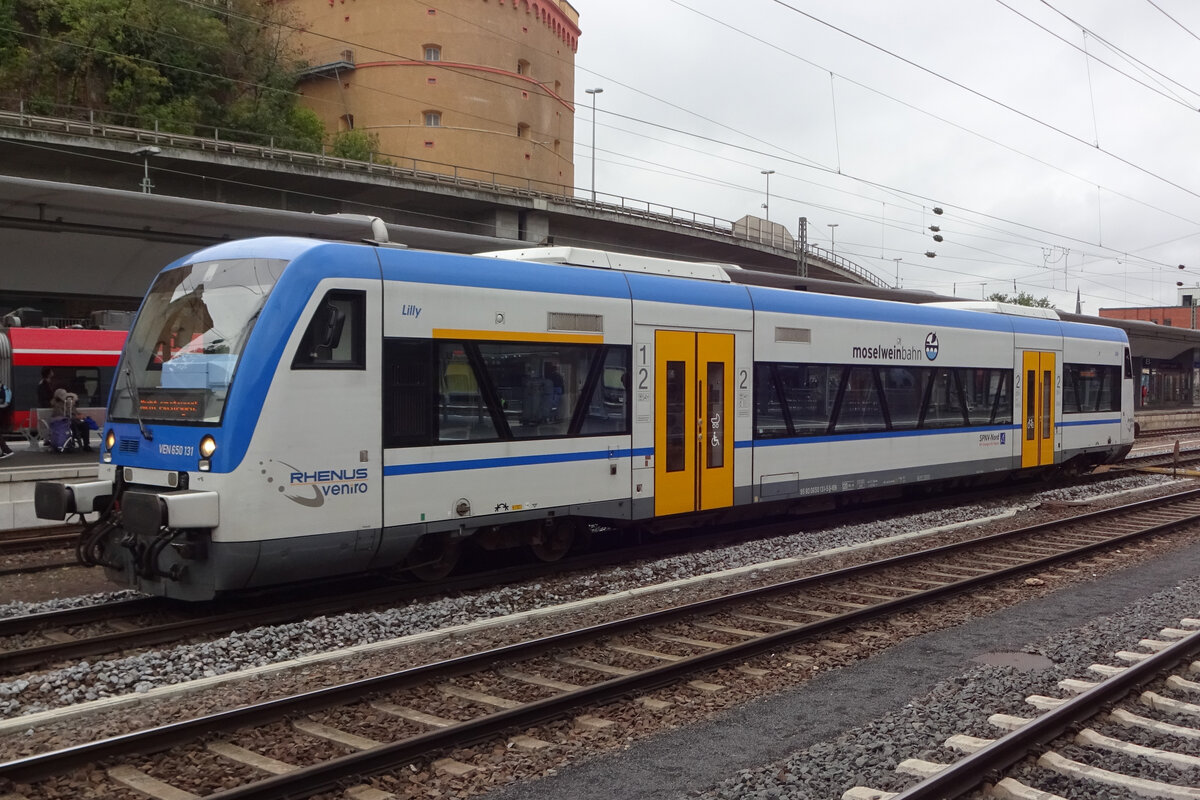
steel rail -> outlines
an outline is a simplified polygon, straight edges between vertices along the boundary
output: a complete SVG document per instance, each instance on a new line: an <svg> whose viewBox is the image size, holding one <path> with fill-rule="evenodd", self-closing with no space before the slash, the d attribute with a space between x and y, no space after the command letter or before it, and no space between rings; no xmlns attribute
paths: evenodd
<svg viewBox="0 0 1200 800"><path fill-rule="evenodd" d="M56 547L73 546L80 530L79 526L48 526L44 528L32 528L10 529L0 533L0 553L12 553Z"/></svg>
<svg viewBox="0 0 1200 800"><path fill-rule="evenodd" d="M0 577L12 575L30 574L34 574L55 569L74 567L79 565L75 561L65 562L60 561L26 565L18 567L0 569Z"/></svg>
<svg viewBox="0 0 1200 800"><path fill-rule="evenodd" d="M432 679L452 677L494 667L500 661L526 659L542 653L652 625L704 614L756 599L993 544L1058 526L1198 499L1200 489L1090 513L1064 521L1041 524L824 573L781 582L533 640L522 642L244 707L20 759L0 765L0 777L23 783L66 771L103 758L169 749L205 734L274 721L288 714L304 713L361 700L364 696L407 688ZM514 709L490 714L449 729L436 731L212 795L223 800L276 797L305 789L330 788L350 775L380 770L413 759L413 754L489 735L497 731L561 715L581 705L602 702L666 684L680 676L764 652L852 624L888 614L1135 539L1162 532L1200 518L1200 512L1065 550L992 572L955 581L882 603L763 636L716 651L703 653L628 676L615 678Z"/></svg>
<svg viewBox="0 0 1200 800"><path fill-rule="evenodd" d="M8 637L31 632L43 627L79 625L105 621L112 619L154 612L162 609L161 598L134 598L111 602L5 618L0 618L0 637Z"/></svg>
<svg viewBox="0 0 1200 800"><path fill-rule="evenodd" d="M794 533L798 517L758 519L748 531L736 525L724 525L705 535L657 539L651 543L570 556L554 563L530 563L473 573L432 584L393 584L382 589L355 590L348 594L337 592L344 579L330 579L338 600L330 603L312 599L313 585L305 586L308 613L338 613L381 603L393 603L544 577L550 571L557 573L594 569L645 559L659 558L740 541ZM125 617L162 611L170 601L164 598L150 598L0 619L0 638L43 629L97 623L112 617ZM11 663L13 669L33 669L58 659L103 655L116 649L140 647L138 631L127 631L96 638L41 646L24 657L0 651L0 674ZM849 511L821 512L804 517L805 522L825 525L844 524L862 514L861 508ZM905 513L906 508L926 509L925 501L908 501L886 506L887 513ZM992 486L966 493L965 499L991 496L1011 489ZM174 640L185 638L190 632L183 623L173 626ZM1114 478L1114 472L1084 476L1091 481ZM273 621L263 608L256 624L269 624ZM244 607L235 614L224 617L228 625L247 611ZM293 612L283 611L278 621L296 618ZM165 635L151 643L159 645L173 640ZM71 565L60 563L42 566L41 570ZM215 604L197 604L195 608L212 610ZM293 605L291 600L276 604L279 608ZM214 633L210 627L196 635ZM286 593L290 587L281 587L280 593Z"/></svg>
<svg viewBox="0 0 1200 800"><path fill-rule="evenodd" d="M1020 761L1034 750L1048 745L1079 722L1093 717L1141 686L1156 679L1182 662L1193 659L1200 651L1200 632L1196 632L1115 675L979 750L955 762L919 784L897 794L892 800L943 800L963 795Z"/></svg>

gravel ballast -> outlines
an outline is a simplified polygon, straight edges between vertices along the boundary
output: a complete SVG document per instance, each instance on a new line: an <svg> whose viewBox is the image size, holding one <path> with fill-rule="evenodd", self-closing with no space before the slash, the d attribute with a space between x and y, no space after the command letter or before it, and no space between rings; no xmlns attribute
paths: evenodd
<svg viewBox="0 0 1200 800"><path fill-rule="evenodd" d="M1091 663L1116 663L1111 654L1120 649L1137 649L1137 642L1200 611L1200 582L1193 566L1200 561L1200 546L1193 546L1163 558L1105 575L1102 579L1007 608L957 628L919 636L866 661L818 676L804 686L723 714L709 722L633 744L627 751L565 768L552 778L510 786L486 795L489 800L525 800L669 797L725 800L828 800L857 785L898 792L915 779L895 775L894 767L907 757L947 762L956 756L941 746L954 733L993 738L1001 733L986 721L995 712L1034 717L1024 698L1031 694L1062 695L1055 685L1063 678L1095 679L1086 670ZM1066 779L1046 783L1045 772L1027 767L1019 776L1073 799L1130 800L1128 792L1086 784L1067 789ZM1044 656L1046 666L1023 669L974 663L1000 650ZM1081 757L1083 747L1067 753ZM1154 771L1142 764L1143 775Z"/></svg>
<svg viewBox="0 0 1200 800"><path fill-rule="evenodd" d="M125 658L86 662L0 682L0 717L8 718L88 701L254 668L316 653L395 638L519 612L773 560L803 556L830 549L860 545L900 534L975 520L1014 511L1011 502L966 505L872 523L790 535L612 569L567 580L545 580L428 601L415 602L394 609L317 618L283 625L257 628L212 641L143 653ZM1132 488L1160 486L1170 481L1164 477L1139 475L1112 481L1101 487L1071 487L1042 492L1027 504L1070 501ZM0 617L76 605L85 601L75 598L38 604L16 603L0 606Z"/></svg>

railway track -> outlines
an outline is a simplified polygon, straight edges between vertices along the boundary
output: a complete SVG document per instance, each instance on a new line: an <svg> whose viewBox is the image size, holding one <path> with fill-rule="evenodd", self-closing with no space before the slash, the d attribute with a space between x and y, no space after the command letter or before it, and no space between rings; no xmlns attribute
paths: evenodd
<svg viewBox="0 0 1200 800"><path fill-rule="evenodd" d="M288 591L274 592L228 604L181 605L159 598L124 600L71 609L0 619L0 675L35 669L72 659L107 655L264 625L279 624L298 619L446 595L542 577L551 573L594 570L621 563L657 558L794 532L797 520L792 518L762 522L748 529L741 525L734 532L718 530L673 541L656 541L613 551L601 551L572 556L551 566L538 563L511 564L498 569L482 569L432 585L397 582L384 576L367 584L332 581L323 586L306 586L299 604ZM879 521L877 509L830 512L813 516L807 521L816 525L845 525L864 520ZM990 487L966 493L966 500L990 498L1010 492L1011 487ZM885 510L899 514L925 507L925 500L890 504ZM1136 459L1136 465L1153 466L1168 463L1172 456L1159 454ZM1114 478L1120 473L1112 470L1083 477L1094 482ZM61 565L52 563L33 567L46 570ZM1200 463L1200 450L1189 457ZM134 624L127 621L140 615L143 619ZM25 637L15 643L12 637Z"/></svg>
<svg viewBox="0 0 1200 800"><path fill-rule="evenodd" d="M1119 464L1112 465L1101 471L1090 473L1098 477L1149 468L1166 468L1177 467L1182 470L1195 469L1200 463L1200 450L1193 449L1181 451L1177 457L1172 453L1159 453L1128 457Z"/></svg>
<svg viewBox="0 0 1200 800"><path fill-rule="evenodd" d="M77 564L73 550L81 526L75 525L59 525L53 526L0 530L0 554L9 564L0 567L0 576L29 574L71 566ZM44 553L53 554L68 549L72 550L69 560L59 555L46 560L36 559L37 554Z"/></svg>
<svg viewBox="0 0 1200 800"><path fill-rule="evenodd" d="M17 528L0 531L0 554L16 553L66 547L73 547L82 526L76 525L59 525L53 526L26 528Z"/></svg>
<svg viewBox="0 0 1200 800"><path fill-rule="evenodd" d="M521 731L548 719L574 718L578 727L611 725L597 706L623 697L638 696L650 713L663 702L652 694L666 684L678 691L710 691L716 689L697 675L721 666L738 665L747 680L757 673L745 660L766 652L790 652L797 644L1027 573L1099 556L1099 552L1200 520L1200 489L1161 498L788 581L479 652L298 695L0 764L0 777L21 785L44 779L56 780L58 792L79 777L71 771L102 760L109 787L91 786L92 797L124 787L184 780L173 789L225 799L311 795L417 761L436 760L437 770L470 772L472 765L444 759L454 745L504 734L502 749L535 750L547 744ZM241 786L212 785L213 774L228 780L231 770L240 774ZM181 779L169 764L203 765ZM256 748L294 755L286 762L254 752ZM387 738L379 734L381 716L389 719Z"/></svg>
<svg viewBox="0 0 1200 800"><path fill-rule="evenodd" d="M603 550L571 557L552 565L533 563L510 564L499 569L482 569L434 585L399 582L386 577L350 583L335 580L320 586L305 586L300 598L286 591L203 605L181 605L159 598L144 598L0 619L0 675L12 675L75 659L97 657L242 630L261 625L277 625L305 618L355 611L464 592L574 571L585 572L630 562L658 559L681 553L793 533L798 522L794 519L765 521L749 528L739 525L736 531L720 530L672 541L659 541L613 550ZM850 525L861 519L878 522L878 510L837 511L808 520L822 525ZM887 510L898 513L927 505L925 500L890 505ZM967 494L985 498L1011 491L1011 487L992 487ZM1114 477L1110 474L1095 476L1096 480Z"/></svg>
<svg viewBox="0 0 1200 800"><path fill-rule="evenodd" d="M914 758L901 761L896 772L923 779L899 793L859 786L845 791L841 800L950 800L967 796L987 784L986 793L997 797L1066 800L1041 786L1064 780L1100 791L1108 787L1145 797L1177 798L1183 800L1200 796L1198 789L1167 780L1151 779L1121 770L1122 759L1131 758L1156 766L1161 773L1200 769L1200 757L1184 752L1200 735L1200 705L1196 705L1200 684L1193 680L1199 668L1192 660L1200 654L1200 619L1184 619L1179 628L1163 629L1156 638L1141 640L1142 652L1122 651L1114 654L1113 663L1092 665L1088 678L1062 680L1057 687L1066 697L1031 695L1026 701L1037 716L993 715L989 721L1001 735L991 739L956 734L944 743L945 750L968 754L951 764ZM1105 766L1078 760L1062 751L1075 745L1090 749ZM1151 747L1128 740L1120 731L1146 732L1167 746ZM1140 691L1151 683L1162 684L1159 689Z"/></svg>
<svg viewBox="0 0 1200 800"><path fill-rule="evenodd" d="M1159 438L1166 438L1180 436L1200 435L1200 427L1190 426L1192 427L1181 427L1158 430L1146 431L1139 434L1136 438L1139 440Z"/></svg>

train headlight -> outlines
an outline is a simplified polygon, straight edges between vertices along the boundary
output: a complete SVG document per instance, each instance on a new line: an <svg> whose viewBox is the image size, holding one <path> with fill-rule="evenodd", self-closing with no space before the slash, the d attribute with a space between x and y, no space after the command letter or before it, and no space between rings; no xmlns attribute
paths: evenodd
<svg viewBox="0 0 1200 800"><path fill-rule="evenodd" d="M199 452L201 456L198 465L200 471L206 472L211 470L211 457L217 448L217 445L213 436L207 435L202 438L199 447Z"/></svg>

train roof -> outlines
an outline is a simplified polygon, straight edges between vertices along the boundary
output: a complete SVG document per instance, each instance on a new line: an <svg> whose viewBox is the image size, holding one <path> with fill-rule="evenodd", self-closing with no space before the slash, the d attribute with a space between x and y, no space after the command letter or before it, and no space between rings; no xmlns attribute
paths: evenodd
<svg viewBox="0 0 1200 800"><path fill-rule="evenodd" d="M542 247L508 251L489 251L473 256L403 249L378 249L386 271L403 263L407 279L520 291L564 293L580 292L588 295L637 298L645 301L692 304L717 308L736 308L914 324L1029 333L1126 342L1123 329L1062 320L1053 309L1036 309L1008 304L953 301L924 294L922 303L886 297L851 296L808 290L776 280L763 280L763 274L725 264L664 259L569 247ZM269 257L294 260L313 250L329 247L360 248L360 244L287 237L266 237L222 243L193 254L175 264L211 259ZM530 270L509 271L479 268L480 258L513 260L530 265ZM422 265L414 260L427 253L436 255L437 261ZM584 268L574 273L555 269L564 266ZM618 282L614 273L625 273L626 279Z"/></svg>

